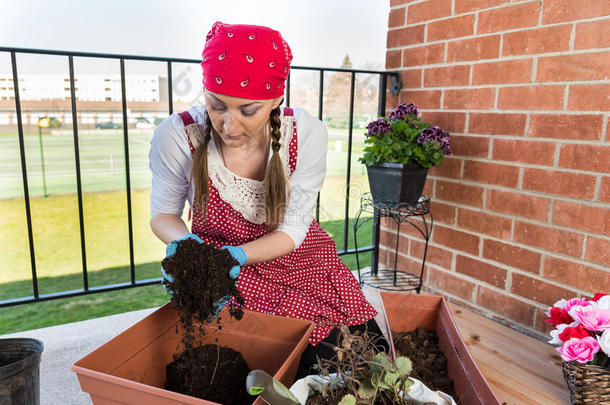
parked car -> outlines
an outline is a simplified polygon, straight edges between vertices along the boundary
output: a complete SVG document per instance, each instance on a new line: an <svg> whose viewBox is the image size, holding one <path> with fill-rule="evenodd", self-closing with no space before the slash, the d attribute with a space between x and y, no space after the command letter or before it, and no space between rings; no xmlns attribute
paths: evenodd
<svg viewBox="0 0 610 405"><path fill-rule="evenodd" d="M155 126L157 126L164 121L167 117L165 118L155 118L154 123Z"/></svg>
<svg viewBox="0 0 610 405"><path fill-rule="evenodd" d="M154 128L155 125L148 120L147 118L143 117L136 117L136 128L141 129L150 129Z"/></svg>
<svg viewBox="0 0 610 405"><path fill-rule="evenodd" d="M96 129L118 129L122 128L122 125L117 123L109 122L98 122L95 126Z"/></svg>

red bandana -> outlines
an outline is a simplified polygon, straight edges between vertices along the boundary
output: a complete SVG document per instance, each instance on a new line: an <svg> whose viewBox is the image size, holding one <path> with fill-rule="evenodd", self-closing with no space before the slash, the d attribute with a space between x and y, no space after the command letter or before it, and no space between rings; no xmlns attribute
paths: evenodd
<svg viewBox="0 0 610 405"><path fill-rule="evenodd" d="M283 39L280 33L267 27L251 25L234 25L215 22L206 37L206 41L202 55L203 84L206 89L214 93L243 98L262 100L275 98L284 94L285 81L288 75L292 58L290 47Z"/></svg>

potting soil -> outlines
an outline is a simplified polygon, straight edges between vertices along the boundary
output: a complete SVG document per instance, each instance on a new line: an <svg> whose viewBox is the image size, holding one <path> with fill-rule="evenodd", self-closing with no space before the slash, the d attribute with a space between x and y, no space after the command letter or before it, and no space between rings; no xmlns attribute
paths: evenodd
<svg viewBox="0 0 610 405"><path fill-rule="evenodd" d="M229 405L241 405L251 403L256 399L249 395L245 388L245 381L250 370L240 353L230 348L209 344L183 351L175 360L166 367L167 380L166 389L211 401Z"/></svg>
<svg viewBox="0 0 610 405"><path fill-rule="evenodd" d="M178 242L175 254L171 257L163 260L162 265L166 272L174 279L170 282L164 281L167 289L173 292L171 300L172 304L180 313L180 320L185 330L185 335L183 341L186 349L193 348L194 339L194 319L202 324L214 315L216 310L213 304L227 295L235 297L238 303L243 303L243 298L236 286L236 280L232 280L228 275L230 269L234 266L239 264L227 250L219 250L212 246L192 239L187 239ZM240 320L244 313L241 309L231 307L230 315Z"/></svg>
<svg viewBox="0 0 610 405"><path fill-rule="evenodd" d="M452 380L448 377L447 366L447 360L444 354L439 347L437 334L433 331L428 332L421 327L413 331L409 332L396 333L392 332L396 352L396 356L406 356L412 361L413 369L409 376L419 380L434 391L438 390L450 395L458 402L455 392Z"/></svg>
<svg viewBox="0 0 610 405"><path fill-rule="evenodd" d="M241 404L253 402L253 398L247 393L245 384L249 369L241 354L233 349L212 344L198 346L195 337L196 324L200 335L206 330L202 327L215 313L214 303L226 296L233 296L239 304L243 304L243 298L236 286L236 280L232 280L228 275L230 269L238 263L227 250L219 250L208 244L202 244L192 239L187 239L179 242L174 255L163 260L162 265L165 270L172 278L171 282L164 281L167 289L172 291L171 305L178 310L184 333L182 340L185 349L182 353L174 355L174 361L166 366L166 389L188 395L224 404ZM243 317L243 311L235 307L229 307L229 315L239 320ZM220 322L221 317L216 317L216 325Z"/></svg>

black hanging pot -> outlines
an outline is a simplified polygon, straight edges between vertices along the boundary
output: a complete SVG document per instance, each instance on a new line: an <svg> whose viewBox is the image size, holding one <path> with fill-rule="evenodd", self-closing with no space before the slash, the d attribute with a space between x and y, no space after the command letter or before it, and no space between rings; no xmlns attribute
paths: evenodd
<svg viewBox="0 0 610 405"><path fill-rule="evenodd" d="M391 207L400 204L412 204L417 203L422 193L429 168L421 167L418 163L410 162L405 164L397 163L383 163L367 166L368 177L371 193L375 204L384 204Z"/></svg>

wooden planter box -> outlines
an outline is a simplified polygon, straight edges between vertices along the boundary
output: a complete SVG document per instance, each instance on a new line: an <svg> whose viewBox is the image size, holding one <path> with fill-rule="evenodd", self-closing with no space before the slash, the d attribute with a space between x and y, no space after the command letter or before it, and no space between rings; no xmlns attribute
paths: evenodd
<svg viewBox="0 0 610 405"><path fill-rule="evenodd" d="M183 351L181 343L183 332L179 322L178 314L168 303L105 344L73 364L71 369L77 374L82 390L89 393L94 405L129 404L137 405L184 404L214 404L216 403L165 390L166 365L172 361L174 353ZM222 330L216 330L216 326L205 325L206 331L201 343L215 343L241 352L250 369L263 369L289 387L293 382L301 356L314 326L308 321L247 311L240 322L230 318L226 308L220 312ZM235 389L247 389L244 382ZM257 404L265 403L260 399L256 399Z"/></svg>
<svg viewBox="0 0 610 405"><path fill-rule="evenodd" d="M473 404L480 405L501 404L493 392L474 361L461 337L448 308L445 299L441 296L410 293L388 292L382 291L381 296L387 322L391 332L408 332L423 327L430 331L436 331L439 339L439 346L447 358L448 376L453 380L456 393L461 405L468 405ZM396 354L392 341L391 348L392 357Z"/></svg>

